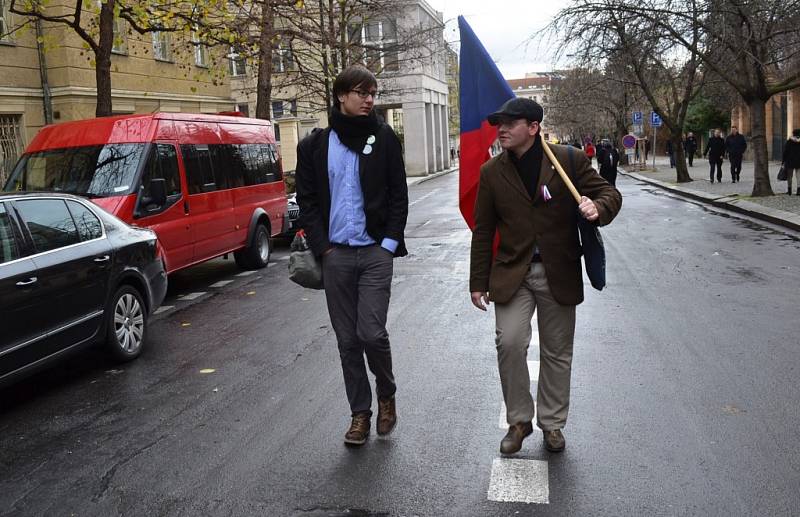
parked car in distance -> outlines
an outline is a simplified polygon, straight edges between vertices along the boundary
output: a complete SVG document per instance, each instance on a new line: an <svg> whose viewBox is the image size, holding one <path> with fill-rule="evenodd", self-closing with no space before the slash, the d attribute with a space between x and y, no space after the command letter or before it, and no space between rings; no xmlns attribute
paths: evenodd
<svg viewBox="0 0 800 517"><path fill-rule="evenodd" d="M299 218L299 213L300 211L299 206L296 200L296 193L288 194L287 201L287 218L283 230L279 236L285 238L293 238L295 234L299 229L297 222Z"/></svg>
<svg viewBox="0 0 800 517"><path fill-rule="evenodd" d="M108 352L118 360L127 361L138 357L146 341L148 318L163 300L168 287L162 252L155 233L149 229L131 227L87 200L77 196L48 193L0 193L0 386L25 375L85 345L104 342Z"/></svg>
<svg viewBox="0 0 800 517"><path fill-rule="evenodd" d="M240 268L253 269L265 267L270 259L272 237L280 233L285 224L287 204L281 163L270 121L232 116L173 113L157 113L99 118L61 123L44 127L29 144L4 186L7 192L32 191L65 192L84 196L129 224L154 229L162 246L168 273L232 252Z"/></svg>

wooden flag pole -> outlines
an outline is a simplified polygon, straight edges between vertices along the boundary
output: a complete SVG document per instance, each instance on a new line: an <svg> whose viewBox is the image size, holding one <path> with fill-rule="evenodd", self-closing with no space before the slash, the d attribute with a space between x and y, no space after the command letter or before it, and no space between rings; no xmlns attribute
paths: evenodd
<svg viewBox="0 0 800 517"><path fill-rule="evenodd" d="M545 139L540 134L540 137L544 151L548 158L555 167L558 173L572 194L578 204L581 204L581 196L570 179L553 153Z"/></svg>

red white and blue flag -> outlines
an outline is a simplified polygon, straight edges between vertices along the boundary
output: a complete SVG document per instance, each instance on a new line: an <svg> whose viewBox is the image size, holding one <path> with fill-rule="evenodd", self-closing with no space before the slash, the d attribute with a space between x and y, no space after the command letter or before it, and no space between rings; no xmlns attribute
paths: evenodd
<svg viewBox="0 0 800 517"><path fill-rule="evenodd" d="M498 110L503 103L516 96L482 44L466 21L463 16L458 16L460 35L460 124L459 204L462 215L470 228L474 228L474 218L473 214L479 181L480 166L490 158L489 150L497 135L497 129L488 123L487 118L490 114Z"/></svg>

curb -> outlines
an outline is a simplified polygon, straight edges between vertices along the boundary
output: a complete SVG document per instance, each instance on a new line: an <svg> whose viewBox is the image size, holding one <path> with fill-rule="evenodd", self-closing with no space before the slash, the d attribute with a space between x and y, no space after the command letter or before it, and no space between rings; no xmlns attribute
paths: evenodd
<svg viewBox="0 0 800 517"><path fill-rule="evenodd" d="M409 182L409 186L418 184L423 183L458 170L458 167L452 167L452 168L434 173L426 176L416 177L420 179L416 179L413 177L407 177L407 179L414 179L414 181Z"/></svg>
<svg viewBox="0 0 800 517"><path fill-rule="evenodd" d="M800 232L800 215L766 207L744 200L740 200L735 196L728 195L722 196L694 190L646 177L639 174L618 169L619 173L636 179L643 182L680 195L698 201L765 221L792 229Z"/></svg>

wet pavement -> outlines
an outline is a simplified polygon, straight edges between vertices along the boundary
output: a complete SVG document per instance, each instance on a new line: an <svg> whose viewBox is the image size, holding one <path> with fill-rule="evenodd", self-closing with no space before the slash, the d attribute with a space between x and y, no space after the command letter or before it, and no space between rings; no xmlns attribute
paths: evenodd
<svg viewBox="0 0 800 517"><path fill-rule="evenodd" d="M601 292L586 287L586 302L578 308L570 413L564 454L548 454L538 432L527 438L520 453L505 459L498 451L504 416L494 340L494 316L471 308L467 287L470 237L457 209L457 174L449 174L410 187L409 257L396 260L388 325L398 386L398 428L385 440L371 436L364 448L346 448L341 441L350 420L335 341L321 292L301 289L287 280L285 249L276 250L271 267L243 277L230 261L219 260L177 277L170 290L169 309L154 319L147 348L137 362L117 366L92 351L0 392L0 516L56 516L163 515L461 517L552 516L794 515L800 503L800 454L795 439L800 426L797 341L800 265L800 233L760 223L621 175L618 184L625 198L619 218L602 230L608 257L608 286ZM535 331L528 359L532 370L539 357Z"/></svg>

